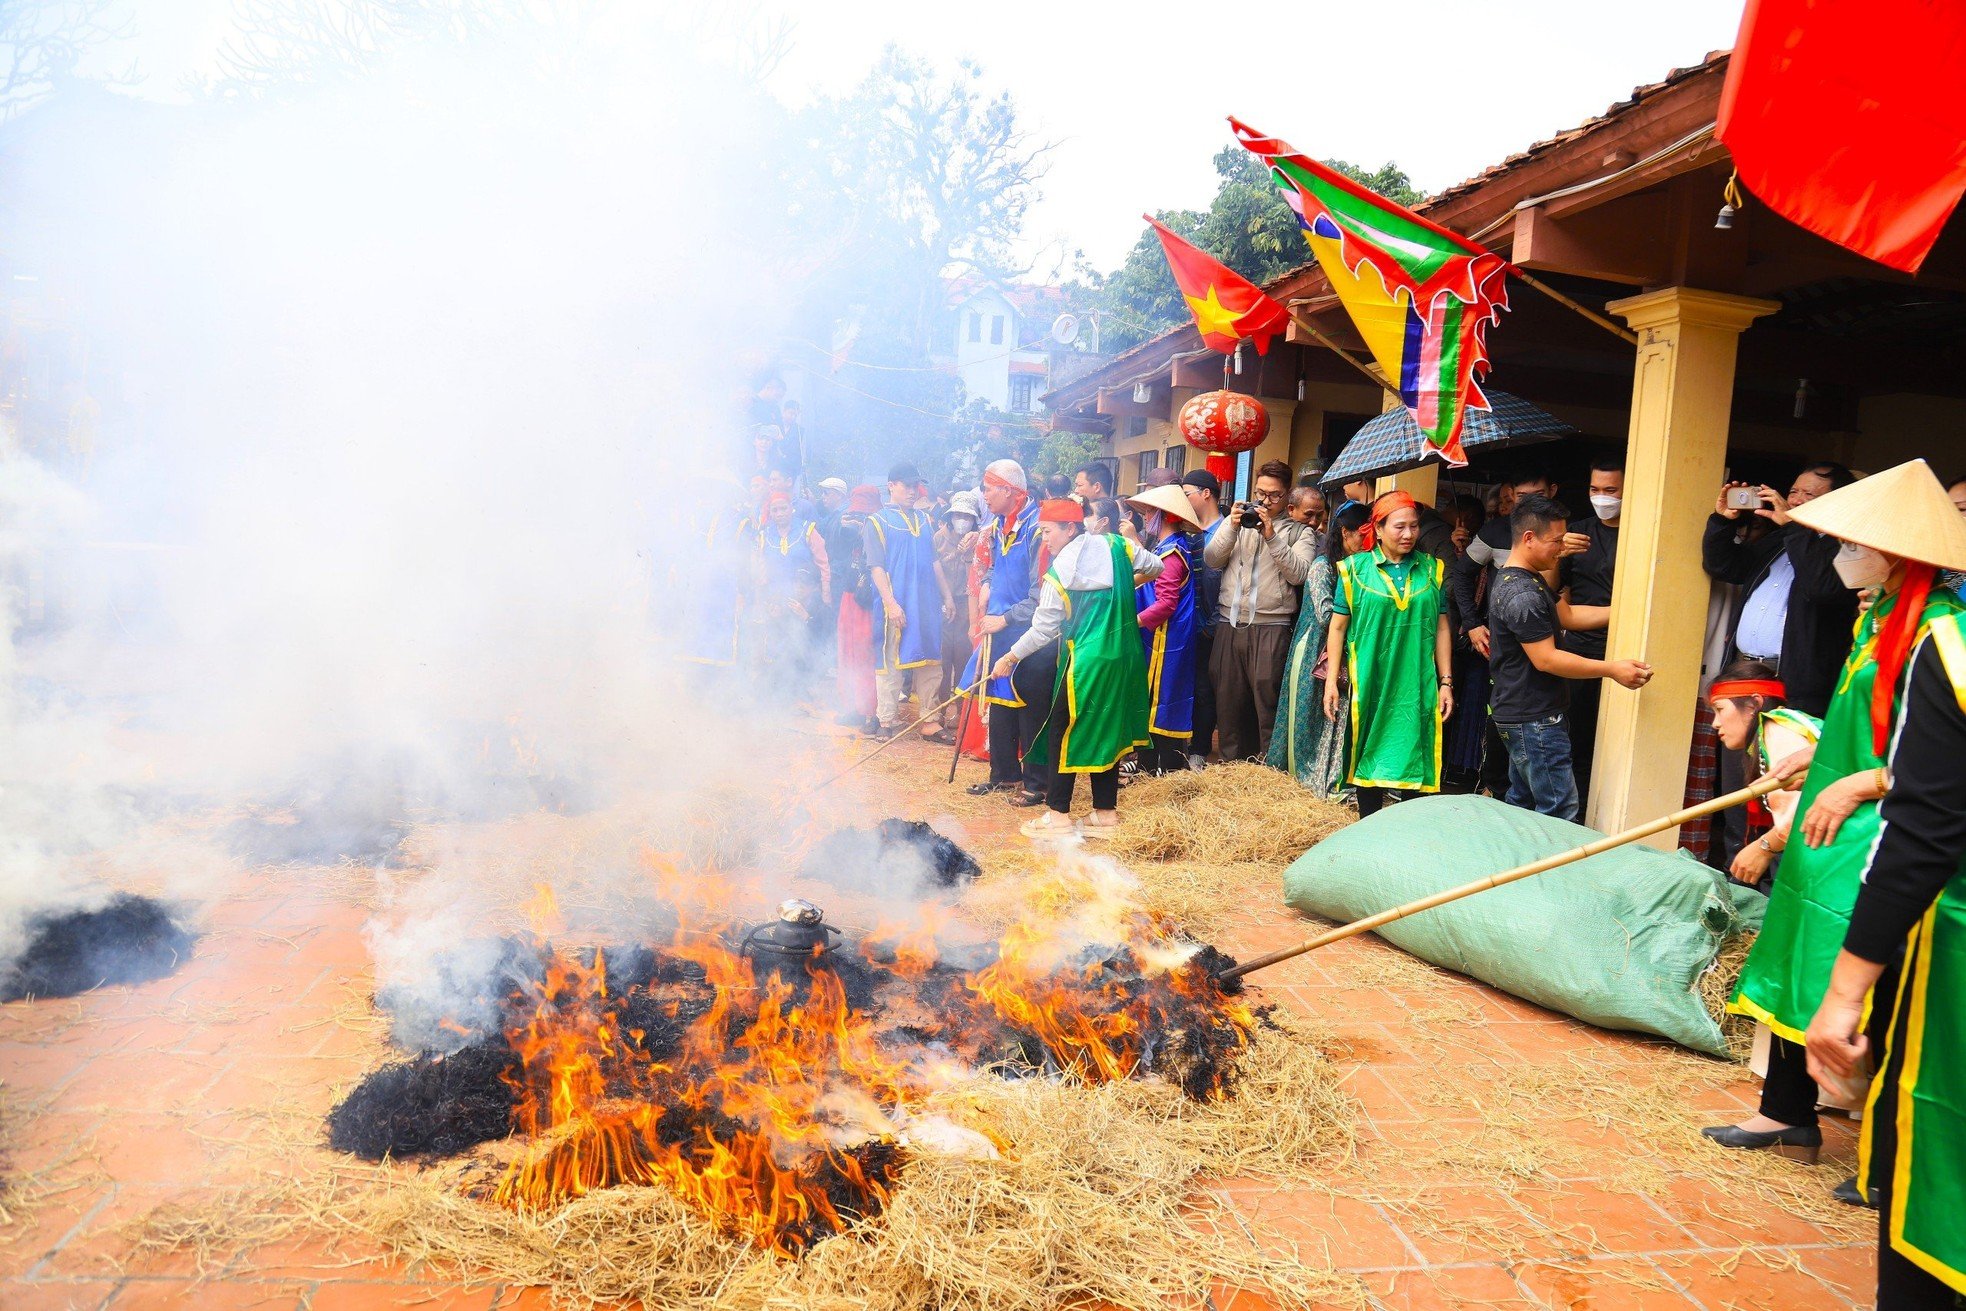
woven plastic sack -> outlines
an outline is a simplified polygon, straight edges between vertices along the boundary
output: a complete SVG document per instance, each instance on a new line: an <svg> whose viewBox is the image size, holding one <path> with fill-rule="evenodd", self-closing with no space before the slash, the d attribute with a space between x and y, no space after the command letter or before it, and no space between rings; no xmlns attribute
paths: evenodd
<svg viewBox="0 0 1966 1311"><path fill-rule="evenodd" d="M1461 972L1526 1000L1601 1027L1655 1034L1702 1052L1723 1057L1727 1046L1697 987L1729 937L1758 929L1766 899L1688 856L1632 844L1403 918L1378 930L1384 939L1433 964ZM1480 796L1435 796L1399 803L1336 832L1294 862L1284 875L1285 901L1297 911L1343 922L1356 920L1431 894L1583 845L1602 836L1594 830Z"/></svg>

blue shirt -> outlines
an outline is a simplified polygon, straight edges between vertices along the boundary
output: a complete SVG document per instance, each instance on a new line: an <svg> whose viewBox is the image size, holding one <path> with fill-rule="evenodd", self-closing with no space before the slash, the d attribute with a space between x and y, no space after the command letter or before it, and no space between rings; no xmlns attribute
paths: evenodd
<svg viewBox="0 0 1966 1311"><path fill-rule="evenodd" d="M1737 652L1743 656L1777 658L1781 655L1786 618L1794 576L1794 565L1785 548L1772 560L1764 578L1745 599L1736 631L1735 644Z"/></svg>

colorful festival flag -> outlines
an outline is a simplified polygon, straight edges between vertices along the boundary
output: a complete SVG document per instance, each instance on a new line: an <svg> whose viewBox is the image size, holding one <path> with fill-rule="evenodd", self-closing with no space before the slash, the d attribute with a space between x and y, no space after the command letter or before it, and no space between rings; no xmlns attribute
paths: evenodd
<svg viewBox="0 0 1966 1311"><path fill-rule="evenodd" d="M1747 190L1790 222L1891 268L1916 273L1966 190L1966 6L1950 0L1748 0L1720 99L1715 136L1728 148Z"/></svg>
<svg viewBox="0 0 1966 1311"><path fill-rule="evenodd" d="M1436 454L1453 467L1467 463L1461 440L1467 409L1489 407L1476 376L1486 370L1485 331L1507 305L1505 282L1509 264L1503 258L1429 221L1232 118L1231 124L1242 146L1264 160L1295 214L1308 244L1368 347Z"/></svg>
<svg viewBox="0 0 1966 1311"><path fill-rule="evenodd" d="M1149 215L1142 215L1158 234L1169 267L1207 347L1227 355L1244 339L1253 341L1259 354L1266 354L1273 336L1285 332L1291 319L1286 308L1240 275L1186 241Z"/></svg>

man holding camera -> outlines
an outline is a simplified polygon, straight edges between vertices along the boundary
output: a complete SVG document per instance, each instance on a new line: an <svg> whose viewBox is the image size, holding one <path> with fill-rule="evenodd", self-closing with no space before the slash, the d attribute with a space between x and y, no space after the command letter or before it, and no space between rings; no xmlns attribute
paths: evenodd
<svg viewBox="0 0 1966 1311"><path fill-rule="evenodd" d="M1791 521L1788 512L1855 479L1842 464L1814 464L1796 476L1786 497L1774 487L1732 483L1722 488L1702 541L1704 569L1715 581L1743 585L1742 600L1724 664L1743 658L1764 661L1778 670L1792 708L1818 717L1825 712L1839 672L1850 649L1857 599L1833 569L1838 540ZM1752 541L1742 531L1749 516L1769 521L1774 530Z"/></svg>
<svg viewBox="0 0 1966 1311"><path fill-rule="evenodd" d="M1209 669L1216 697L1218 747L1223 761L1264 758L1267 753L1299 601L1298 593L1316 554L1315 534L1285 515L1285 503L1292 477L1288 464L1273 460L1256 470L1251 501L1232 506L1223 523L1208 538L1203 553L1204 565L1222 571Z"/></svg>

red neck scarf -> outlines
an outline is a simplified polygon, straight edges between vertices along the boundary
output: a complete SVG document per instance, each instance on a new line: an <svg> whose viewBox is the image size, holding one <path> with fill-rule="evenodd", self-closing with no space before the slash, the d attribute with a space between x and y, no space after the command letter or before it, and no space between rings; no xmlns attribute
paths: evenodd
<svg viewBox="0 0 1966 1311"><path fill-rule="evenodd" d="M1892 711L1897 683L1918 635L1921 620L1937 571L1934 565L1917 561L1907 561L1907 571L1893 610L1884 620L1875 637L1874 656L1877 667L1871 710L1874 752L1881 757L1886 754L1890 739Z"/></svg>

